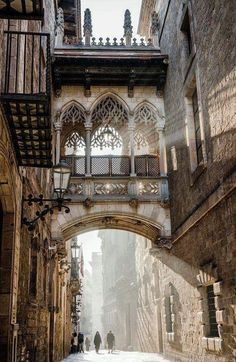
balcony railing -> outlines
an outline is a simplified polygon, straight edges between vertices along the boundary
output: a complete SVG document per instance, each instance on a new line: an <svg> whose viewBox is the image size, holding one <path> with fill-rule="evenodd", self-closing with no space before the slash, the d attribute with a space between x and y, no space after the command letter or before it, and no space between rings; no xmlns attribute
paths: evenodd
<svg viewBox="0 0 236 362"><path fill-rule="evenodd" d="M129 156L91 156L91 175L97 177L129 177L131 172L131 160ZM159 161L157 157L149 155L143 156L135 156L135 172L137 176L144 177L155 177L159 176L160 172L159 167ZM85 156L66 156L62 158L71 166L72 173L72 177L83 177L87 173L86 166L86 160Z"/></svg>
<svg viewBox="0 0 236 362"><path fill-rule="evenodd" d="M17 0L11 1L13 0L3 0L5 1L0 1L0 18L15 19L23 19L40 20L42 19L44 14L43 9L43 0Z"/></svg>
<svg viewBox="0 0 236 362"><path fill-rule="evenodd" d="M0 98L6 118L8 122L19 166L20 165L26 166L47 167L51 167L51 137L50 104L50 38L49 34L41 33L26 32L6 31L4 34L3 70L4 68Z"/></svg>

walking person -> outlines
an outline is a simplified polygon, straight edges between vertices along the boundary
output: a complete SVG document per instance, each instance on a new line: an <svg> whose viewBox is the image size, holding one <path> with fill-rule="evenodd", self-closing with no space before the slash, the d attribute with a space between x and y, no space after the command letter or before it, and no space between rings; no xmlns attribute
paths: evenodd
<svg viewBox="0 0 236 362"><path fill-rule="evenodd" d="M107 335L108 352L108 353L112 353L113 352L113 348L115 343L115 337L113 333L111 332L113 331L109 331L109 333Z"/></svg>
<svg viewBox="0 0 236 362"><path fill-rule="evenodd" d="M78 352L81 353L83 352L84 354L84 349L83 345L84 341L84 335L80 332L79 331L78 338Z"/></svg>
<svg viewBox="0 0 236 362"><path fill-rule="evenodd" d="M91 343L90 344L90 340L87 336L85 340L86 351L89 351Z"/></svg>
<svg viewBox="0 0 236 362"><path fill-rule="evenodd" d="M94 338L94 342L96 353L99 353L99 349L102 342L101 337L98 331L97 331Z"/></svg>

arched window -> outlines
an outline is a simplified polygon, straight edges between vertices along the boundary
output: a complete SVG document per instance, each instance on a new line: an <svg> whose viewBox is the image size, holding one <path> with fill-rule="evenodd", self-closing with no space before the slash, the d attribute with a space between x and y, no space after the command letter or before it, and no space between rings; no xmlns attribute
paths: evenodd
<svg viewBox="0 0 236 362"><path fill-rule="evenodd" d="M134 116L135 129L134 132L134 141L135 153L136 155L153 154L158 154L158 133L156 129L157 121L158 123L156 112L149 104L143 102L136 110Z"/></svg>
<svg viewBox="0 0 236 362"><path fill-rule="evenodd" d="M63 124L72 122L73 124L78 123L85 123L86 119L85 111L83 109L80 105L76 103L72 103L63 111L61 119L62 123Z"/></svg>
<svg viewBox="0 0 236 362"><path fill-rule="evenodd" d="M121 137L117 130L113 127L108 124L107 125L99 127L95 132L93 135L91 142L92 154L95 155L103 154L103 155L108 153L111 154L117 154L115 155L121 154L122 150L123 142Z"/></svg>
<svg viewBox="0 0 236 362"><path fill-rule="evenodd" d="M93 124L96 123L98 124L103 123L107 123L115 125L121 125L128 121L128 112L120 101L116 99L111 96L107 96L107 97L102 99L96 106L93 111L91 119Z"/></svg>
<svg viewBox="0 0 236 362"><path fill-rule="evenodd" d="M85 155L85 141L83 137L77 131L73 131L66 139L65 144L65 155Z"/></svg>

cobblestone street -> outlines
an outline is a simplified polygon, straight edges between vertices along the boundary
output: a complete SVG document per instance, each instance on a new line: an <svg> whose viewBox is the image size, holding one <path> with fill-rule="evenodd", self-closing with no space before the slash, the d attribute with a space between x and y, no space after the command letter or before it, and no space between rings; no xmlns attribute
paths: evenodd
<svg viewBox="0 0 236 362"><path fill-rule="evenodd" d="M140 362L167 362L170 360L165 359L161 356L157 354L152 353L130 352L117 351L112 354L108 354L107 351L102 351L98 354L96 354L94 350L90 352L86 352L83 354L74 354L63 360L62 362L75 362L79 361L88 362Z"/></svg>

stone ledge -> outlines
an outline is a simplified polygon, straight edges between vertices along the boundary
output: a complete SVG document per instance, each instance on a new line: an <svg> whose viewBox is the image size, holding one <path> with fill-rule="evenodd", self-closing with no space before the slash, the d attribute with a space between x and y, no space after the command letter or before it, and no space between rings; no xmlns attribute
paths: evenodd
<svg viewBox="0 0 236 362"><path fill-rule="evenodd" d="M207 350L217 352L221 352L222 348L223 340L220 338L214 337L216 338L211 338L204 337L202 338L203 348L205 348Z"/></svg>

